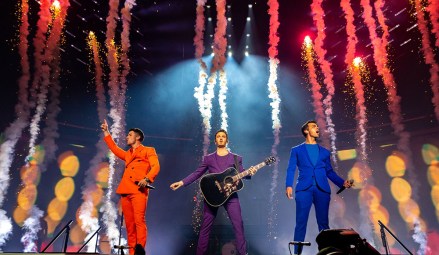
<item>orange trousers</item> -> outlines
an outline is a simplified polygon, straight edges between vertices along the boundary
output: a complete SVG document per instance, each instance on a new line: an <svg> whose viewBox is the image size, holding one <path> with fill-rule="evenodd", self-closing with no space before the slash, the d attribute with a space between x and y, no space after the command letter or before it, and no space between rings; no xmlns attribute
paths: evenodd
<svg viewBox="0 0 439 255"><path fill-rule="evenodd" d="M145 219L145 215L147 206L148 195L143 193L138 193L134 194L130 194L122 195L121 199L121 203L122 209L124 216L127 233L128 245L130 247L129 254L132 255L134 254L134 248L136 244L141 244L145 249L147 238L147 228Z"/></svg>

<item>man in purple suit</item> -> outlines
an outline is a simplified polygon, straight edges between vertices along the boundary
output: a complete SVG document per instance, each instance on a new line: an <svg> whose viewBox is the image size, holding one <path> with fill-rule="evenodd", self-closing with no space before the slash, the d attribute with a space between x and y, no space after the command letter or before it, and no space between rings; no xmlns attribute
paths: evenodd
<svg viewBox="0 0 439 255"><path fill-rule="evenodd" d="M226 131L221 129L215 133L215 143L217 147L217 151L204 157L199 167L191 174L182 180L171 184L170 186L172 190L176 190L181 187L189 185L198 179L207 171L210 173L220 173L229 168L235 166L235 155L237 156L239 167L238 171L240 172L244 171L242 164L242 157L232 153L226 148L228 141L228 135ZM246 247L246 241L244 235L244 230L239 199L237 193L233 193L223 205L232 223L236 239L237 249L240 255L244 255L247 254ZM210 232L219 207L213 207L204 201L204 205L203 220L200 231L196 255L207 255L209 236ZM250 171L250 175L254 175L254 172Z"/></svg>

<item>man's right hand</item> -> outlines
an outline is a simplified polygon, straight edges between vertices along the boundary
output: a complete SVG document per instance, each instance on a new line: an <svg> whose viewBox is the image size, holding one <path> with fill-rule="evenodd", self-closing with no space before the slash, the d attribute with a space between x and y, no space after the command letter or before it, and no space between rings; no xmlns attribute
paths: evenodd
<svg viewBox="0 0 439 255"><path fill-rule="evenodd" d="M101 125L101 129L104 133L105 137L106 136L110 134L108 130L108 124L106 120L104 119L103 123Z"/></svg>
<svg viewBox="0 0 439 255"><path fill-rule="evenodd" d="M286 190L286 195L288 199L293 199L293 194L292 196L293 191L292 187L287 187Z"/></svg>
<svg viewBox="0 0 439 255"><path fill-rule="evenodd" d="M175 191L176 190L184 185L183 181L179 181L179 182L172 183L170 186L171 189Z"/></svg>

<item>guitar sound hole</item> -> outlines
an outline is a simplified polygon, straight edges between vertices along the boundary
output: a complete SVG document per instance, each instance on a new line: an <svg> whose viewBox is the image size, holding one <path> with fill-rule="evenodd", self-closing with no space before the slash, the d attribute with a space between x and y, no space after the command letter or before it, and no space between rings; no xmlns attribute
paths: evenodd
<svg viewBox="0 0 439 255"><path fill-rule="evenodd" d="M232 177L227 177L224 181L225 185L233 185L233 181Z"/></svg>

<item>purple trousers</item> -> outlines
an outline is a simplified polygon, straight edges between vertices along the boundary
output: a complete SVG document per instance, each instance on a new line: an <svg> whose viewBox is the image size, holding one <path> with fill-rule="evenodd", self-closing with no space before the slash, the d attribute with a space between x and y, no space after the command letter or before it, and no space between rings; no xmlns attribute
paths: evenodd
<svg viewBox="0 0 439 255"><path fill-rule="evenodd" d="M246 255L246 241L244 235L244 231L243 222L241 214L241 209L238 197L235 192L223 205L227 212L232 224L235 233L237 249L240 255ZM200 231L197 249L196 255L207 255L208 248L208 244L210 232L219 207L213 207L204 202L204 207L203 220Z"/></svg>

